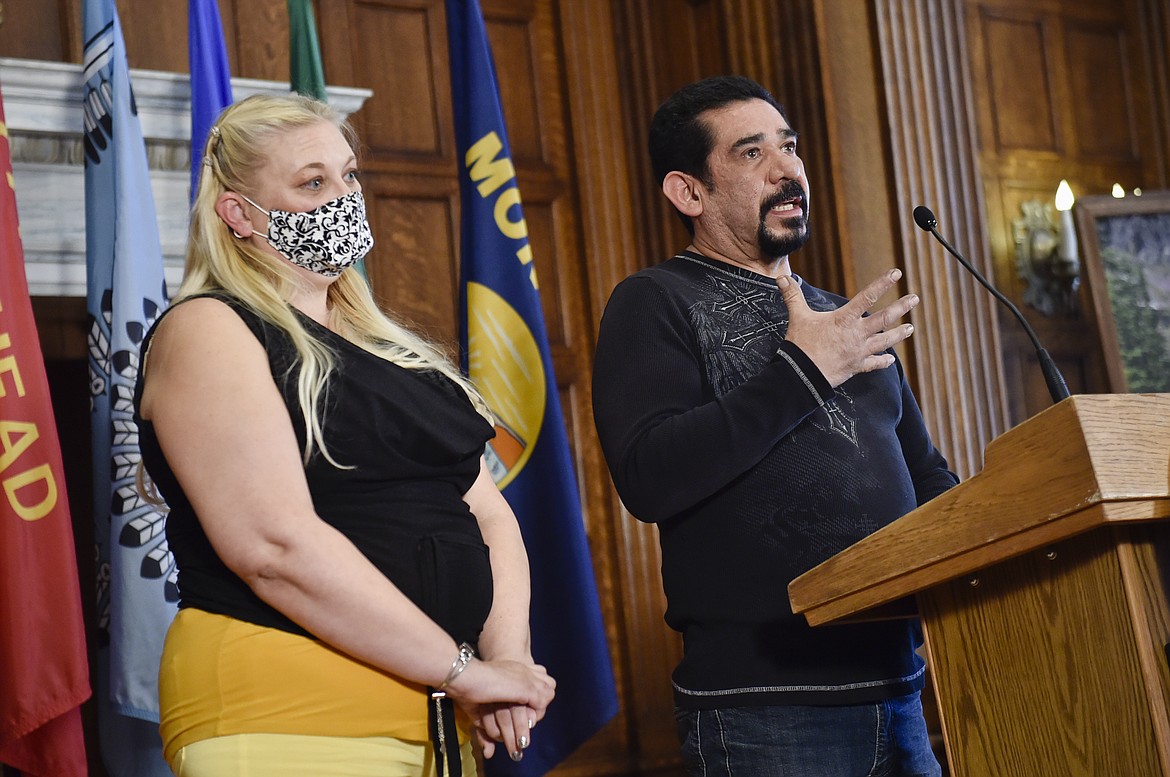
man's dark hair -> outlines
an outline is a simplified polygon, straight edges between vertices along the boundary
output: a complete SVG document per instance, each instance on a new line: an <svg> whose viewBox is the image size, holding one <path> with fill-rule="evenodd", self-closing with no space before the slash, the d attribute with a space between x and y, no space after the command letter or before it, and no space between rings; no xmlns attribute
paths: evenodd
<svg viewBox="0 0 1170 777"><path fill-rule="evenodd" d="M668 173L675 170L694 176L710 189L712 185L708 161L715 139L708 124L699 118L704 112L720 108L732 103L760 99L772 106L787 120L783 109L766 89L751 79L741 76L716 76L697 81L680 89L668 98L655 112L649 131L649 151L655 182L660 185ZM694 235L694 225L689 217L676 211L690 234Z"/></svg>

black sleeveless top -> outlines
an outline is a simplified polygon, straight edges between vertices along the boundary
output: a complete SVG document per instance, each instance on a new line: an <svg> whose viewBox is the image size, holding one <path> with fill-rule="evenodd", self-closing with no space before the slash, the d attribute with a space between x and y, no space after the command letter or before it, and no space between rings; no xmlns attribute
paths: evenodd
<svg viewBox="0 0 1170 777"><path fill-rule="evenodd" d="M457 641L475 642L491 607L493 592L489 556L476 520L461 497L477 478L486 441L493 436L492 427L473 407L462 390L439 372L406 369L375 356L306 317L300 317L308 332L335 352L335 365L323 403L323 433L329 454L348 469L336 468L316 451L304 471L317 515L344 534L383 574ZM146 371L140 371L135 394L135 413L144 465L170 508L166 523L167 540L178 566L180 607L193 607L293 633L313 636L255 595L217 556L161 449L151 423L138 415ZM235 299L224 295L210 295L231 306L266 349L273 378L283 396L302 451L306 435L296 389L296 352L289 337ZM144 354L154 334L153 327L142 344ZM262 490L271 486L255 481L254 488Z"/></svg>

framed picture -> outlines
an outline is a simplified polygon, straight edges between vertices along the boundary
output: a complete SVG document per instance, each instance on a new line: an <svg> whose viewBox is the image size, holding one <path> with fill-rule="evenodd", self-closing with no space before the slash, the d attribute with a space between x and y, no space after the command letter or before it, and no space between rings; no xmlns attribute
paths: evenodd
<svg viewBox="0 0 1170 777"><path fill-rule="evenodd" d="M1170 190L1120 198L1109 196L1086 196L1076 200L1075 209L1082 250L1083 274L1091 307L1101 338L1111 391L1141 393L1170 392Z"/></svg>

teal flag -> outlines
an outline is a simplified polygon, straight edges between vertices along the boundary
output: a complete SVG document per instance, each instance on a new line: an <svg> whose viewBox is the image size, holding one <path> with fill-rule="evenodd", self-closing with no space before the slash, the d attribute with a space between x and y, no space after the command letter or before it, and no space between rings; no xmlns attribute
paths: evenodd
<svg viewBox="0 0 1170 777"><path fill-rule="evenodd" d="M323 69L314 14L311 0L288 0L288 11L290 30L290 83L292 91L326 101L327 99Z"/></svg>
<svg viewBox="0 0 1170 777"><path fill-rule="evenodd" d="M324 102L328 102L325 81L312 0L288 0L288 9L290 37L290 91L315 98ZM353 265L359 273L368 283L368 275L364 258Z"/></svg>

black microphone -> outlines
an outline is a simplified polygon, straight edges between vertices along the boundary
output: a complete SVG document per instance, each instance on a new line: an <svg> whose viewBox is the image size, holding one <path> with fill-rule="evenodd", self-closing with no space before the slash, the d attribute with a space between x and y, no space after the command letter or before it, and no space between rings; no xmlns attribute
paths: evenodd
<svg viewBox="0 0 1170 777"><path fill-rule="evenodd" d="M1065 381L1050 355L1041 344L1032 327L1014 304L1000 292L937 231L937 220L933 212L926 206L920 205L913 210L913 218L918 227L932 234L950 254L954 256L968 272L998 300L1009 309L1024 328L1036 351L1040 366L1047 386L1054 403L1058 402L1071 396Z"/></svg>

